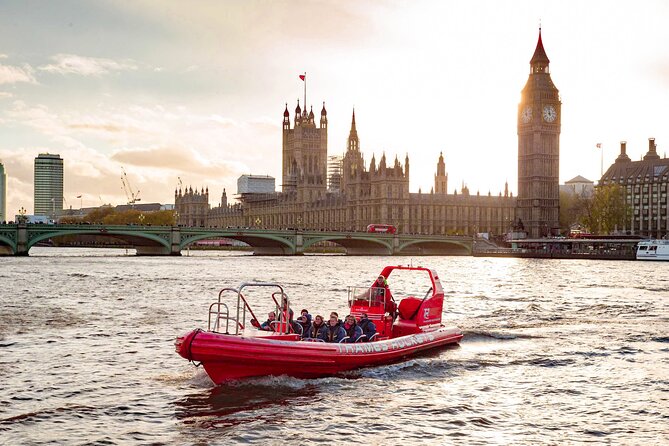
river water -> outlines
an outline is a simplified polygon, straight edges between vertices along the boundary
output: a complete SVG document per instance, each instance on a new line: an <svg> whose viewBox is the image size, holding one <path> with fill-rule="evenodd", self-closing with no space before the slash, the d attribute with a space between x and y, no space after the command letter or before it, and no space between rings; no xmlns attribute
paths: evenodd
<svg viewBox="0 0 669 446"><path fill-rule="evenodd" d="M568 444L669 444L669 264L649 262L451 257L352 257L336 256L260 257L228 252L195 252L181 258L135 257L123 251L33 247L30 258L0 258L0 444L324 444ZM214 386L202 369L193 366L174 352L173 338L196 327L206 327L208 306L221 288L252 280L281 282L297 308L307 307L312 313L346 312L346 285L368 285L386 264L411 263L433 267L440 273L446 297L444 321L460 326L466 335L458 347L443 349L399 364L360 370L343 376L311 380L277 377L260 378ZM389 281L394 295L425 294L428 284L403 275Z"/></svg>

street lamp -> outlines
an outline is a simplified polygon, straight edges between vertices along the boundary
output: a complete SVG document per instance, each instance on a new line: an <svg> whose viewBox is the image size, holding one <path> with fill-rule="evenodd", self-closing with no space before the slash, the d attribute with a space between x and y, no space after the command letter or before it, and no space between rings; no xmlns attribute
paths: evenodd
<svg viewBox="0 0 669 446"><path fill-rule="evenodd" d="M19 221L16 223L24 223L26 222L26 218L25 216L27 212L25 208L23 207L21 207L19 211Z"/></svg>
<svg viewBox="0 0 669 446"><path fill-rule="evenodd" d="M144 214L140 214L138 217L140 224L140 225L144 225L143 224L145 218Z"/></svg>

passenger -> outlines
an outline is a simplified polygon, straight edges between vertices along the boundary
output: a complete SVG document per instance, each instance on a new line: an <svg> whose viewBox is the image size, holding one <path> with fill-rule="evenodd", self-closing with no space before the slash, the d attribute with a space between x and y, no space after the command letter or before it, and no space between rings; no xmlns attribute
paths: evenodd
<svg viewBox="0 0 669 446"><path fill-rule="evenodd" d="M342 326L343 324L343 322L339 317L337 312L333 311L332 313L331 311L330 318L331 318L335 317L337 320L337 325Z"/></svg>
<svg viewBox="0 0 669 446"><path fill-rule="evenodd" d="M301 315L306 317L308 322L311 324L312 322L312 316L307 309L302 309L301 311Z"/></svg>
<svg viewBox="0 0 669 446"><path fill-rule="evenodd" d="M352 315L348 315L345 319L343 327L344 327L348 339L345 340L346 343L354 343L362 336L363 332L360 326L357 325L355 317Z"/></svg>
<svg viewBox="0 0 669 446"><path fill-rule="evenodd" d="M360 320L358 323L359 326L362 330L364 335L366 336L365 341L369 341L376 332L376 327L374 323L368 317L367 313L362 313Z"/></svg>
<svg viewBox="0 0 669 446"><path fill-rule="evenodd" d="M297 333L301 333L301 338L303 339L307 339L311 338L312 328L312 324L307 320L306 316L301 316L297 318L297 323L301 328L301 332L300 329L296 330Z"/></svg>
<svg viewBox="0 0 669 446"><path fill-rule="evenodd" d="M315 339L319 338L319 333L326 325L323 316L319 315L316 315L312 324L310 335L310 338Z"/></svg>
<svg viewBox="0 0 669 446"><path fill-rule="evenodd" d="M336 316L332 316L329 321L327 325L322 328L319 334L319 338L326 342L331 342L338 343L346 337L346 332L342 326L338 324L338 320Z"/></svg>
<svg viewBox="0 0 669 446"><path fill-rule="evenodd" d="M275 329L273 322L277 321L276 320L276 315L274 311L272 311L268 313L268 320L264 322L264 323L260 325L260 329L266 331L274 331Z"/></svg>

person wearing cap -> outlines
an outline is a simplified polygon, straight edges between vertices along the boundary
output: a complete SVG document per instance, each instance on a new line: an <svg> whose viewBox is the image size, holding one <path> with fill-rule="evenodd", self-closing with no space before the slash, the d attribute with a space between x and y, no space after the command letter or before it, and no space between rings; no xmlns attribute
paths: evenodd
<svg viewBox="0 0 669 446"><path fill-rule="evenodd" d="M306 316L302 315L297 318L297 323L301 328L301 338L303 339L307 339L311 338L312 330L312 325L308 320ZM299 329L297 331L299 334Z"/></svg>
<svg viewBox="0 0 669 446"><path fill-rule="evenodd" d="M312 316L307 309L302 309L300 314L303 316L307 317L307 321L310 325L312 322Z"/></svg>

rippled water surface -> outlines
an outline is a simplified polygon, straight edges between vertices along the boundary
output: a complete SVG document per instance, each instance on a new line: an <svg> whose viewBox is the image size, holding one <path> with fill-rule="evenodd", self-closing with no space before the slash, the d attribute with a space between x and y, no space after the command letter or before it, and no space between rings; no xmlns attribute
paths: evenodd
<svg viewBox="0 0 669 446"><path fill-rule="evenodd" d="M197 253L179 258L128 257L125 251L33 248L30 258L0 258L0 444L315 444L514 444L669 444L669 264L648 262L430 257L423 258L318 256L290 257L257 257L218 252ZM368 285L385 265L412 262L434 267L440 273L446 296L445 322L459 325L466 334L459 347L443 349L399 364L361 370L338 377L308 380L279 377L258 378L215 387L201 368L195 368L174 352L173 338L196 327L206 327L207 309L220 288L251 280L276 281L284 285L295 306L308 308L312 313L346 312L346 285ZM429 284L403 275L389 281L395 296L426 293ZM254 297L259 312L266 312L261 296Z"/></svg>

